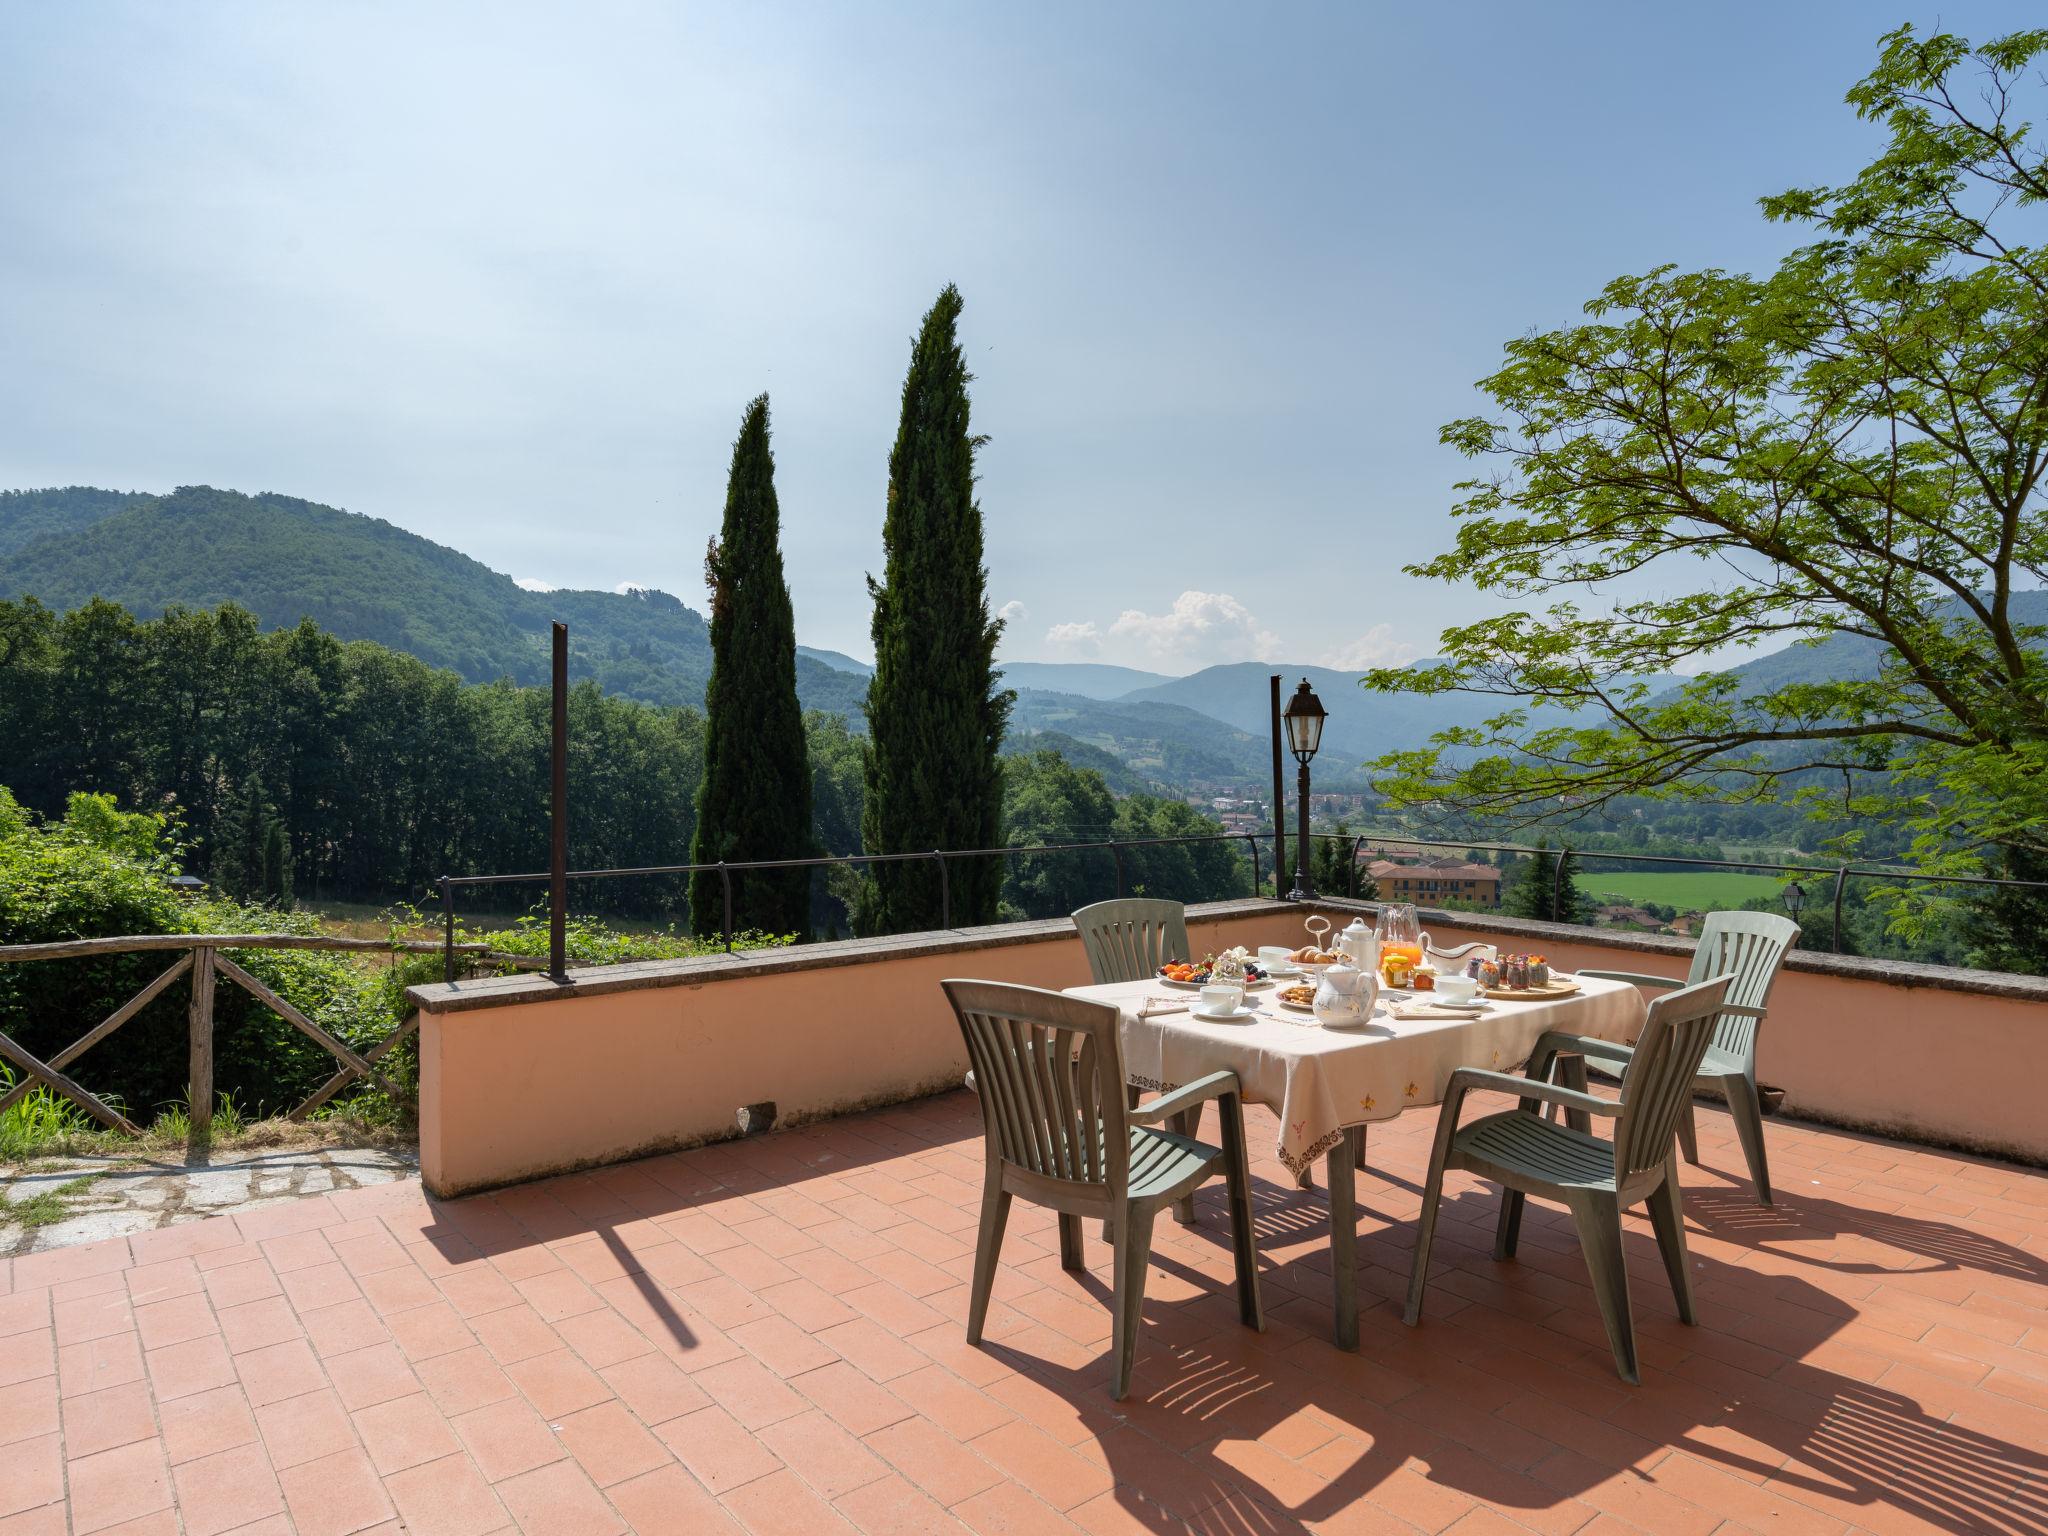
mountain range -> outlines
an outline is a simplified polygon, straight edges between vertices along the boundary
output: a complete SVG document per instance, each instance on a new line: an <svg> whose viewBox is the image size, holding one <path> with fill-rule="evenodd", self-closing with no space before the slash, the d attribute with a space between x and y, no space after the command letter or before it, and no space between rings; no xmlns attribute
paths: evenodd
<svg viewBox="0 0 2048 1536"><path fill-rule="evenodd" d="M270 629L307 619L347 640L369 639L475 680L546 681L551 620L570 624L572 677L651 704L701 706L710 668L708 628L701 614L664 591L530 591L480 562L380 519L278 494L251 495L194 485L165 494L80 487L0 493L0 597L32 597L60 611L102 596L148 618L174 605L242 604ZM1001 662L1004 683L1017 691L1011 724L1017 748L1051 745L1119 767L1114 788L1255 785L1271 774L1269 676L1278 670L1288 691L1306 677L1329 710L1317 782L1333 789L1362 784L1361 763L1383 752L1416 746L1447 726L1475 724L1500 709L1499 700L1455 695L1430 697L1364 693L1357 673L1253 661L1213 666L1183 677L1092 663ZM871 666L842 652L798 646L798 692L805 707L841 714L858 729ZM1763 681L1875 673L1876 657L1865 642L1839 637L1761 657L1733 670Z"/></svg>

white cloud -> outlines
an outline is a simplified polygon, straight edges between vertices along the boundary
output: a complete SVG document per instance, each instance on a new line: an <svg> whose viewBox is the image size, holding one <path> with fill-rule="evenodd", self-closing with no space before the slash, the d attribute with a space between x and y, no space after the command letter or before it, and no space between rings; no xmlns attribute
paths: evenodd
<svg viewBox="0 0 2048 1536"><path fill-rule="evenodd" d="M632 595L649 589L635 583L623 581L614 586L611 590L618 595Z"/></svg>
<svg viewBox="0 0 2048 1536"><path fill-rule="evenodd" d="M1029 615L1026 605L1017 599L1003 603L998 611L998 617L1008 625L1014 627L1022 624L1028 619Z"/></svg>
<svg viewBox="0 0 2048 1536"><path fill-rule="evenodd" d="M1046 643L1057 650L1073 654L1092 656L1099 654L1101 647L1101 635L1093 620L1054 624L1046 633Z"/></svg>
<svg viewBox="0 0 2048 1536"><path fill-rule="evenodd" d="M1264 627L1242 603L1229 594L1188 590L1179 595L1166 613L1148 614L1134 609L1123 612L1110 626L1109 635L1137 644L1152 661L1184 663L1198 667L1225 662L1266 659L1281 652L1279 636Z"/></svg>
<svg viewBox="0 0 2048 1536"><path fill-rule="evenodd" d="M1417 652L1413 643L1397 640L1391 624L1381 623L1374 626L1363 635L1347 644L1328 651L1319 658L1320 665L1343 671L1362 671L1371 667L1401 666L1415 659Z"/></svg>
<svg viewBox="0 0 2048 1536"><path fill-rule="evenodd" d="M558 589L556 585L539 578L529 577L515 578L515 585L526 591L540 593L550 592Z"/></svg>

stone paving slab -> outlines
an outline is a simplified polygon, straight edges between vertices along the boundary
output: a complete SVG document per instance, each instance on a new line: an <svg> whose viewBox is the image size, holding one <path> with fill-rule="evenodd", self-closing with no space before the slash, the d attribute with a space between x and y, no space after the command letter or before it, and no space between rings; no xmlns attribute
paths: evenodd
<svg viewBox="0 0 2048 1536"><path fill-rule="evenodd" d="M417 1156L411 1148L273 1147L215 1151L202 1162L188 1162L183 1154L125 1154L36 1160L33 1173L0 1169L0 1199L18 1204L90 1177L92 1183L63 1198L69 1214L64 1220L33 1228L0 1217L0 1258L23 1256L311 1197L417 1177Z"/></svg>

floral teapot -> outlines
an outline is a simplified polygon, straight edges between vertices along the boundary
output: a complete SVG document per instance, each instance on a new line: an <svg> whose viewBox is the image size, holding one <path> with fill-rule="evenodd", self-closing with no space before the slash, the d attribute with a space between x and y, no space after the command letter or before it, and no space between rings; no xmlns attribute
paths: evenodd
<svg viewBox="0 0 2048 1536"><path fill-rule="evenodd" d="M1362 1025L1372 1018L1377 1001L1380 980L1375 972L1361 969L1349 964L1339 964L1325 969L1319 976L1312 1006L1313 1012L1319 1024L1338 1027Z"/></svg>

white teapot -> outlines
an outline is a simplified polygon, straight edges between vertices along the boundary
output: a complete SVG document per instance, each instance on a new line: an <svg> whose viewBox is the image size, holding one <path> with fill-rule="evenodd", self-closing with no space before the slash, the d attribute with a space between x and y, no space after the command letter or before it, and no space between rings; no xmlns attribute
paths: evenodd
<svg viewBox="0 0 2048 1536"><path fill-rule="evenodd" d="M1334 947L1338 953L1344 955L1352 966L1367 973L1378 973L1380 941L1375 928L1366 924L1362 918L1356 918L1336 937Z"/></svg>
<svg viewBox="0 0 2048 1536"><path fill-rule="evenodd" d="M1339 1027L1362 1025L1373 1017L1380 982L1377 973L1347 964L1339 964L1324 970L1319 978L1312 1006L1314 1015L1320 1025Z"/></svg>

